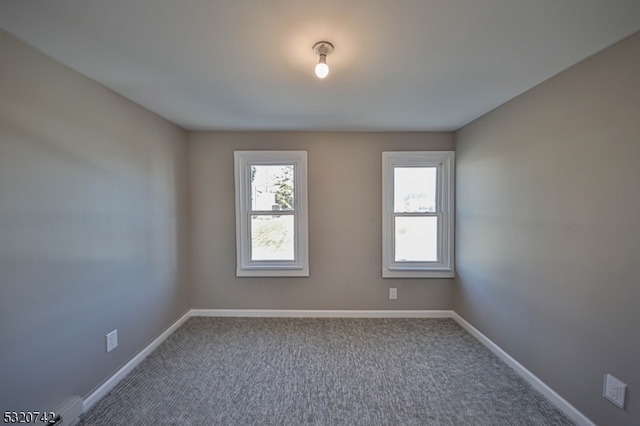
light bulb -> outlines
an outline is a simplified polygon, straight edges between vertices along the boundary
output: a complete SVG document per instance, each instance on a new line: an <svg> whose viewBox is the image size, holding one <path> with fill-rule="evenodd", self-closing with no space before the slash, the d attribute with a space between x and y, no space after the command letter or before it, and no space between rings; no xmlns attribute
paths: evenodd
<svg viewBox="0 0 640 426"><path fill-rule="evenodd" d="M332 43L325 41L320 41L313 45L313 51L319 56L318 62L315 67L315 73L318 78L323 79L327 77L329 73L329 67L327 64L327 56L333 52L334 47Z"/></svg>
<svg viewBox="0 0 640 426"><path fill-rule="evenodd" d="M323 79L327 76L329 72L329 68L326 62L326 55L320 55L320 58L318 63L315 68L315 73L318 78Z"/></svg>
<svg viewBox="0 0 640 426"><path fill-rule="evenodd" d="M329 68L327 64L325 63L318 63L315 68L315 73L317 77L323 79L327 76L329 72Z"/></svg>

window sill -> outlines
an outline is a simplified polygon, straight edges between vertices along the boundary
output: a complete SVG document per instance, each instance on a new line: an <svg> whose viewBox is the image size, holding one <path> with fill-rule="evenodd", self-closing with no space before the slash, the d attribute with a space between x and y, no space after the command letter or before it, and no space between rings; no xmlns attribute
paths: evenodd
<svg viewBox="0 0 640 426"><path fill-rule="evenodd" d="M416 270L392 269L394 270L387 269L383 269L382 274L382 278L428 278L455 278L455 272L449 269L439 270Z"/></svg>
<svg viewBox="0 0 640 426"><path fill-rule="evenodd" d="M236 269L236 277L309 277L309 271L306 267L302 269Z"/></svg>

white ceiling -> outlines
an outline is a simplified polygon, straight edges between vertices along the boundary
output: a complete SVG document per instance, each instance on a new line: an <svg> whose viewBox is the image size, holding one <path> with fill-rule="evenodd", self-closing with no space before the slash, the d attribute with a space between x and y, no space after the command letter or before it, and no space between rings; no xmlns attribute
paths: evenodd
<svg viewBox="0 0 640 426"><path fill-rule="evenodd" d="M273 0L0 0L0 27L53 58L187 129L218 130L356 130L360 131L455 130L573 64L640 30L640 0ZM317 60L311 46L320 39L334 43L335 52L327 58L332 72L326 80L317 80L312 71Z"/></svg>

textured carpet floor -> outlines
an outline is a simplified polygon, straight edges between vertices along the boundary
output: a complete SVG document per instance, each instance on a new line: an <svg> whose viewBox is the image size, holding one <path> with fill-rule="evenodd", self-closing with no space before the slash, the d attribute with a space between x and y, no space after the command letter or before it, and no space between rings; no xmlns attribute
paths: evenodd
<svg viewBox="0 0 640 426"><path fill-rule="evenodd" d="M569 425L573 424L553 405L480 343L450 319L272 318L197 318L190 319L89 411L81 421L80 425L305 425Z"/></svg>

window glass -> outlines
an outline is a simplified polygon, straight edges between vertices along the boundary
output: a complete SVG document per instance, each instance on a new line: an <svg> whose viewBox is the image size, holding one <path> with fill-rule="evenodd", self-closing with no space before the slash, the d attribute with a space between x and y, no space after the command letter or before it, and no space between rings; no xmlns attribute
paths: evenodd
<svg viewBox="0 0 640 426"><path fill-rule="evenodd" d="M400 216L395 218L395 247L394 254L396 262L431 262L439 260L437 251L438 243L438 221L436 216L424 217Z"/></svg>
<svg viewBox="0 0 640 426"><path fill-rule="evenodd" d="M294 215L251 215L251 260L295 260L294 229Z"/></svg>
<svg viewBox="0 0 640 426"><path fill-rule="evenodd" d="M394 210L396 213L405 212L436 212L436 187L437 167L394 167Z"/></svg>
<svg viewBox="0 0 640 426"><path fill-rule="evenodd" d="M283 210L294 210L294 165L251 165L251 210L256 211Z"/></svg>

